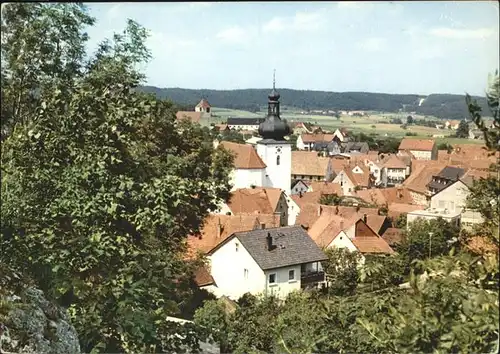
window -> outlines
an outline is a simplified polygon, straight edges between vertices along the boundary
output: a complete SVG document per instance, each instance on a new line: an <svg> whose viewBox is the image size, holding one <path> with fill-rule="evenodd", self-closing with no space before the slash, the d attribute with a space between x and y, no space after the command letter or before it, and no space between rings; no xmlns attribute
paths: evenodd
<svg viewBox="0 0 500 354"><path fill-rule="evenodd" d="M280 165L280 158L279 154L276 158L276 164L279 165Z"/></svg>
<svg viewBox="0 0 500 354"><path fill-rule="evenodd" d="M270 274L269 275L269 284L275 284L277 280L276 277L277 279L277 275L276 273L272 273Z"/></svg>
<svg viewBox="0 0 500 354"><path fill-rule="evenodd" d="M291 271L290 269L288 275L289 281L294 280L295 280L295 270L292 269Z"/></svg>
<svg viewBox="0 0 500 354"><path fill-rule="evenodd" d="M238 252L239 248L239 244L237 241L235 244L235 251Z"/></svg>
<svg viewBox="0 0 500 354"><path fill-rule="evenodd" d="M248 279L248 269L244 269L244 278L245 280Z"/></svg>

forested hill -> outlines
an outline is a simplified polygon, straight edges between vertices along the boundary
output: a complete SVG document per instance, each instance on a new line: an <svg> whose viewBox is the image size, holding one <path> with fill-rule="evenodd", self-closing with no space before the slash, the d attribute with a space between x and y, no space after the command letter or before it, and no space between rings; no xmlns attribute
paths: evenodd
<svg viewBox="0 0 500 354"><path fill-rule="evenodd" d="M401 109L406 112L415 112L425 115L430 115L445 119L461 119L468 116L464 95L434 94L427 96L422 96L414 94L391 94L360 92L335 92L280 89L282 106L294 107L303 110L367 110L385 112L397 112ZM161 88L150 86L142 86L141 90L155 94L161 98L167 98L180 105L194 106L204 97L215 107L255 111L267 104L267 96L270 89L215 90L203 89ZM487 109L485 97L475 97L483 109Z"/></svg>

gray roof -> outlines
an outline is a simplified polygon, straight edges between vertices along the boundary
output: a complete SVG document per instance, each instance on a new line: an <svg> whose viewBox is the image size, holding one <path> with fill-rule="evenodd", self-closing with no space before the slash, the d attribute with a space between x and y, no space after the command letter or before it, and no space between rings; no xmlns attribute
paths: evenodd
<svg viewBox="0 0 500 354"><path fill-rule="evenodd" d="M369 151L369 147L368 143L364 142L346 142L344 146L344 151L342 152L348 153L352 151L353 150L358 150L362 153L365 153Z"/></svg>
<svg viewBox="0 0 500 354"><path fill-rule="evenodd" d="M461 177L465 174L466 170L465 170L461 168L449 166L447 166L442 170L441 170L437 176L455 181Z"/></svg>
<svg viewBox="0 0 500 354"><path fill-rule="evenodd" d="M227 124L230 125L258 125L264 121L264 118L227 118Z"/></svg>
<svg viewBox="0 0 500 354"><path fill-rule="evenodd" d="M288 226L286 227L253 230L246 232L239 232L234 234L249 253L263 270L271 269L325 260L328 258L301 226ZM278 246L269 252L267 245L267 236L269 232L273 240L273 245Z"/></svg>

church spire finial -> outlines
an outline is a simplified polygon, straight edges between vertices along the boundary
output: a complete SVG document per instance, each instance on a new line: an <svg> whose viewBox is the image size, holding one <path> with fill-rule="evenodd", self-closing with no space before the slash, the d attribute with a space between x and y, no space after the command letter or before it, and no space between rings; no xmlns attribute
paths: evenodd
<svg viewBox="0 0 500 354"><path fill-rule="evenodd" d="M275 89L275 77L276 69L274 69L273 72L273 89Z"/></svg>

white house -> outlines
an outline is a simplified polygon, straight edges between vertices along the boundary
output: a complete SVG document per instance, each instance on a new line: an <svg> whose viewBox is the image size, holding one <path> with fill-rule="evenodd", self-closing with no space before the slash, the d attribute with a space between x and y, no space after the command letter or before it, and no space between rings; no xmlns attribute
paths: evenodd
<svg viewBox="0 0 500 354"><path fill-rule="evenodd" d="M258 130L259 126L264 120L263 118L228 118L227 120L227 124L230 130L243 130L254 131Z"/></svg>
<svg viewBox="0 0 500 354"><path fill-rule="evenodd" d="M401 142L398 149L398 154L402 154L406 152L410 152L416 159L421 160L437 160L438 153L437 146L435 140L429 139L416 139L404 138Z"/></svg>
<svg viewBox="0 0 500 354"><path fill-rule="evenodd" d="M297 195L301 193L305 193L308 192L309 188L309 186L306 182L302 180L298 180L293 186L291 190L291 195Z"/></svg>
<svg viewBox="0 0 500 354"><path fill-rule="evenodd" d="M314 242L300 225L280 228L257 230L235 233L218 245L208 253L210 272L216 284L206 288L218 297L224 295L234 300L239 298L246 293L258 295L285 297L291 292L311 287L317 287L324 283L325 279L321 262L327 260L326 256Z"/></svg>
<svg viewBox="0 0 500 354"><path fill-rule="evenodd" d="M349 196L353 195L355 189L368 189L371 185L372 179L371 174L369 168L365 166L355 165L346 165L337 175L333 180L333 183L340 184L344 195Z"/></svg>
<svg viewBox="0 0 500 354"><path fill-rule="evenodd" d="M230 176L233 191L240 188L249 188L256 185L257 187L264 186L264 182L266 181L266 165L256 151L251 145L241 144L225 141L218 144L231 152L235 155L234 160L234 168Z"/></svg>
<svg viewBox="0 0 500 354"><path fill-rule="evenodd" d="M475 211L465 209L467 199L470 193L470 190L467 183L472 181L466 177L466 178L457 180L435 194L431 197L430 208L443 211L446 210L452 213L457 212L461 214L461 226L467 229L475 224L483 223L483 219L480 213Z"/></svg>
<svg viewBox="0 0 500 354"><path fill-rule="evenodd" d="M449 121L449 120L445 122L445 126L447 130L448 129L457 130L459 126L460 122L456 120Z"/></svg>
<svg viewBox="0 0 500 354"><path fill-rule="evenodd" d="M407 165L399 158L395 155L390 155L383 164L382 173L382 183L385 187L390 186L396 186L394 185L402 184L407 177L408 173L407 169Z"/></svg>
<svg viewBox="0 0 500 354"><path fill-rule="evenodd" d="M335 139L336 140L341 143L344 142L345 142L348 140L347 137L347 131L344 129L336 129L333 135Z"/></svg>
<svg viewBox="0 0 500 354"><path fill-rule="evenodd" d="M195 107L195 112L199 112L208 113L208 115L211 111L211 106L207 100L206 99L202 99Z"/></svg>
<svg viewBox="0 0 500 354"><path fill-rule="evenodd" d="M418 219L431 220L441 218L446 221L455 224L456 226L460 226L461 213L457 211L453 212L447 210L435 209L432 208L424 210L418 210L407 213L407 228L410 227L410 224Z"/></svg>

